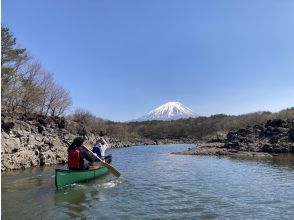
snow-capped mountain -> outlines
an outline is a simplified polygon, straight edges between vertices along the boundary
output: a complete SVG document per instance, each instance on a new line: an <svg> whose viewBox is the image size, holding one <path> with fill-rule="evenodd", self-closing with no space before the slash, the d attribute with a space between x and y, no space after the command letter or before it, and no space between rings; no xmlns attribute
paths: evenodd
<svg viewBox="0 0 294 220"><path fill-rule="evenodd" d="M195 114L192 110L182 104L178 102L168 102L160 106L152 111L141 117L133 121L139 121L158 120L174 120L182 118L198 117L200 115Z"/></svg>

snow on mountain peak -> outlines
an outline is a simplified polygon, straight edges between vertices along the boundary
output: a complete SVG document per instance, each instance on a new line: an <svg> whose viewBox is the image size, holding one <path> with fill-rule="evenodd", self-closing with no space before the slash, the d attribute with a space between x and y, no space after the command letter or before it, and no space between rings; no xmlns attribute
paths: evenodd
<svg viewBox="0 0 294 220"><path fill-rule="evenodd" d="M196 114L190 109L179 102L173 102L168 102L162 105L143 116L135 121L157 120L174 120L182 118L198 117L198 115Z"/></svg>

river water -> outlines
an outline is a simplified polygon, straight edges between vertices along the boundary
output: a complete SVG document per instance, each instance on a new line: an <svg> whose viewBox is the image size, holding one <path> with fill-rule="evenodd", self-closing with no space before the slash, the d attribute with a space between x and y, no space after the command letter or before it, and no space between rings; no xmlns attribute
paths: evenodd
<svg viewBox="0 0 294 220"><path fill-rule="evenodd" d="M119 178L115 178L111 173L99 178L85 183L75 184L59 190L55 190L54 179L54 167L37 168L11 172L2 174L1 203L2 218L7 219L67 219L71 218L84 219L294 219L294 155L281 156L265 160L241 160L219 157L174 155L170 152L185 150L192 145L163 145L161 146L139 146L127 148L109 150L113 156L113 164L123 175Z"/></svg>

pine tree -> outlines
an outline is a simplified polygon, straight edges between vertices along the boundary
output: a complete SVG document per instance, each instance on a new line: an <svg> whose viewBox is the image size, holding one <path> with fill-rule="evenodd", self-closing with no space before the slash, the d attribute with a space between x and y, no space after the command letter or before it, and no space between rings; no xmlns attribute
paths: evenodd
<svg viewBox="0 0 294 220"><path fill-rule="evenodd" d="M2 97L6 94L6 90L8 89L10 81L16 73L18 68L29 59L29 58L26 52L26 49L21 49L16 47L16 39L10 32L8 28L2 25L1 26L1 36L2 34L1 43L1 51L2 49L1 56L1 87Z"/></svg>

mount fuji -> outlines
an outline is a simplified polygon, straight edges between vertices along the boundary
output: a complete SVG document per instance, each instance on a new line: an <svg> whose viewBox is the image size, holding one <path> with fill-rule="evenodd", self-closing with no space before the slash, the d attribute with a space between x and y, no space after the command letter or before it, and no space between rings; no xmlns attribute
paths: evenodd
<svg viewBox="0 0 294 220"><path fill-rule="evenodd" d="M190 109L179 102L168 102L160 106L143 116L133 121L140 121L159 120L167 121L170 120L176 120L181 118L200 117Z"/></svg>

